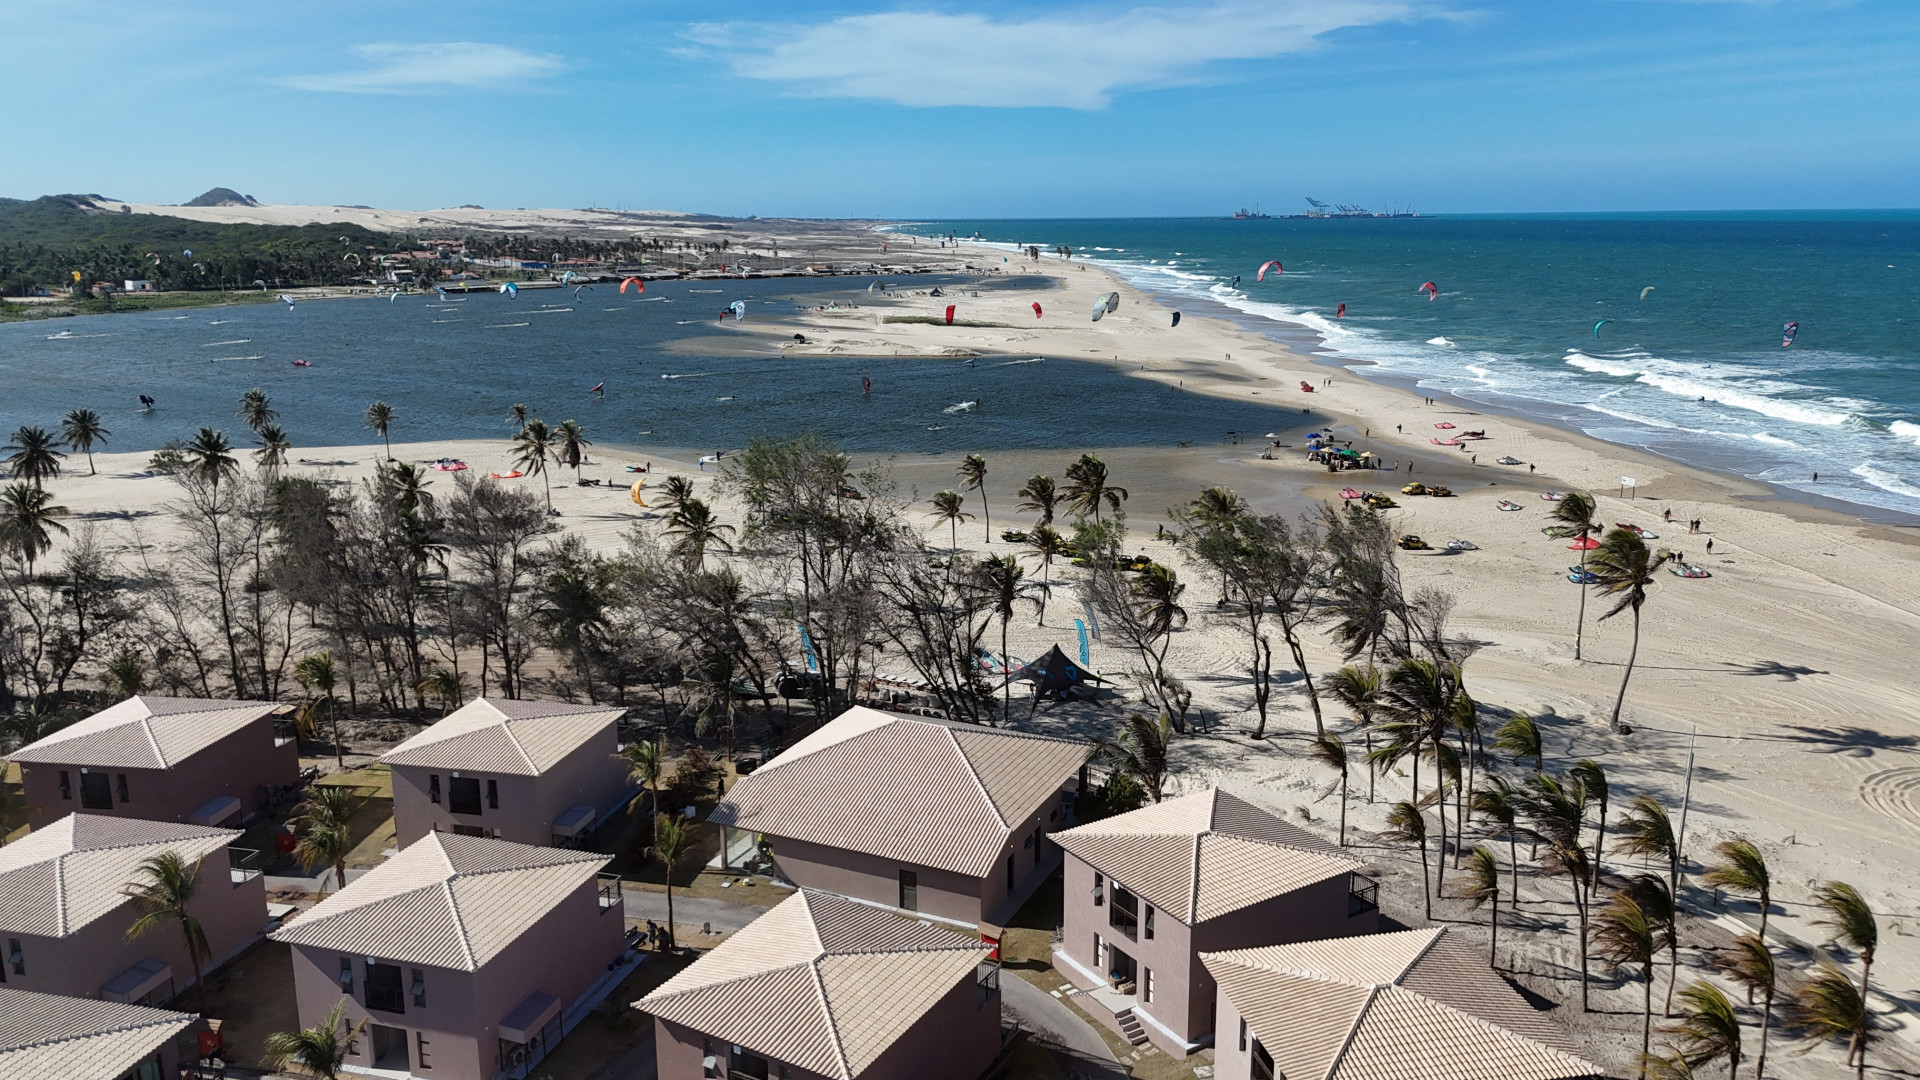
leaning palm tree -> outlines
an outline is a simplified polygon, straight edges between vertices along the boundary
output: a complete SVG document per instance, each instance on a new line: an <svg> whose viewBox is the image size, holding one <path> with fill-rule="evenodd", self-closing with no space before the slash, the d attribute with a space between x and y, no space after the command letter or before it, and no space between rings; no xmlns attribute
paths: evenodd
<svg viewBox="0 0 1920 1080"><path fill-rule="evenodd" d="M134 869L134 879L124 886L122 893L133 900L142 912L127 929L125 937L130 942L170 926L177 927L182 934L196 983L199 987L203 1013L207 1000L202 971L211 954L203 926L190 909L198 888L199 860L190 860L176 852L167 851L142 860Z"/></svg>
<svg viewBox="0 0 1920 1080"><path fill-rule="evenodd" d="M1055 508L1060 498L1053 477L1036 473L1017 493L1023 500L1014 507L1019 512L1035 513L1040 515L1038 526L1050 526L1054 520Z"/></svg>
<svg viewBox="0 0 1920 1080"><path fill-rule="evenodd" d="M1516 712L1497 729L1491 745L1494 749L1507 753L1514 763L1530 760L1536 774L1543 772L1544 758L1544 743L1542 733L1536 721L1528 713Z"/></svg>
<svg viewBox="0 0 1920 1080"><path fill-rule="evenodd" d="M673 904L673 889L672 874L694 839L694 835L678 817L668 815L660 818L656 825L655 848L665 867L663 875L666 887L668 912L667 932L669 943L675 942Z"/></svg>
<svg viewBox="0 0 1920 1080"><path fill-rule="evenodd" d="M53 532L68 535L68 529L57 520L70 512L67 507L55 504L51 493L25 482L17 482L0 491L0 551L17 554L26 565L30 577L36 560L51 548Z"/></svg>
<svg viewBox="0 0 1920 1080"><path fill-rule="evenodd" d="M309 873L315 865L323 865L334 869L337 889L345 887L346 858L353 849L351 822L358 807L351 787L334 784L317 784L310 787L288 823L297 842L292 855Z"/></svg>
<svg viewBox="0 0 1920 1080"><path fill-rule="evenodd" d="M1643 1034L1641 1052L1643 1058L1651 1051L1653 967L1658 949L1658 927L1630 892L1620 892L1595 916L1592 934L1596 953L1615 967L1638 966L1643 984Z"/></svg>
<svg viewBox="0 0 1920 1080"><path fill-rule="evenodd" d="M1470 900L1475 909L1490 902L1490 931L1489 964L1493 967L1497 962L1498 907L1500 891L1497 858L1491 849L1484 845L1478 845L1473 848L1468 865L1469 879L1463 898Z"/></svg>
<svg viewBox="0 0 1920 1080"><path fill-rule="evenodd" d="M254 454L259 470L270 480L277 476L288 460L291 445L283 429L277 424L267 423L256 429L259 445Z"/></svg>
<svg viewBox="0 0 1920 1080"><path fill-rule="evenodd" d="M431 697L441 702L443 718L463 700L466 687L464 679L458 672L445 668L436 668L425 676L416 686L416 691L423 699Z"/></svg>
<svg viewBox="0 0 1920 1080"><path fill-rule="evenodd" d="M1592 558L1592 572L1598 579L1596 587L1609 596L1617 597L1615 605L1599 618L1603 621L1625 610L1630 610L1633 618L1633 636L1631 648L1610 721L1610 730L1619 731L1625 692L1633 670L1640 638L1641 612L1648 596L1647 588L1655 579L1657 571L1675 558L1672 552L1663 550L1657 554L1650 551L1640 536L1626 529L1616 529L1606 534Z"/></svg>
<svg viewBox="0 0 1920 1080"><path fill-rule="evenodd" d="M237 413L252 431L258 433L267 425L279 418L278 412L272 408L268 397L262 389L254 388L244 393L240 400L240 407Z"/></svg>
<svg viewBox="0 0 1920 1080"><path fill-rule="evenodd" d="M89 466L89 475L96 474L92 456L96 445L104 444L111 433L104 425L98 413L91 409L77 408L68 412L62 420L62 440L72 451L84 454L87 458Z"/></svg>
<svg viewBox="0 0 1920 1080"><path fill-rule="evenodd" d="M660 784L664 768L664 754L661 744L651 739L641 739L621 747L620 754L627 766L630 778L638 782L648 789L652 797L650 815L653 820L652 834L657 841L660 801Z"/></svg>
<svg viewBox="0 0 1920 1080"><path fill-rule="evenodd" d="M666 511L669 515L694 497L694 488L691 479L687 477L674 475L666 478L663 482L660 492L655 496L653 505L657 508Z"/></svg>
<svg viewBox="0 0 1920 1080"><path fill-rule="evenodd" d="M943 521L949 524L952 548L957 551L957 524L963 520L971 520L974 516L963 511L964 497L951 490L942 490L934 495L931 502L934 517L936 521Z"/></svg>
<svg viewBox="0 0 1920 1080"><path fill-rule="evenodd" d="M62 453L55 448L58 444L56 438L45 429L37 426L26 425L17 429L6 447L9 452L4 462L13 478L26 480L36 488L43 487L44 481L57 477L61 469Z"/></svg>
<svg viewBox="0 0 1920 1080"><path fill-rule="evenodd" d="M236 476L240 467L230 445L222 432L204 426L182 449L181 453L186 463L185 472L214 487Z"/></svg>
<svg viewBox="0 0 1920 1080"><path fill-rule="evenodd" d="M1335 671L1325 681L1324 690L1351 712L1364 737L1369 782L1367 800L1370 805L1374 801L1376 772L1373 767L1372 757L1373 717L1381 702L1381 677L1377 668L1370 665L1347 665Z"/></svg>
<svg viewBox="0 0 1920 1080"><path fill-rule="evenodd" d="M1431 881L1427 855L1427 826L1423 815L1412 802L1402 801L1395 804L1389 811L1387 818L1388 829L1382 834L1383 838L1393 842L1413 843L1419 847L1423 881L1423 895L1427 920L1432 920L1432 904Z"/></svg>
<svg viewBox="0 0 1920 1080"><path fill-rule="evenodd" d="M984 457L978 454L966 454L956 471L956 477L966 489L978 492L982 500L983 514L986 542L990 545L992 540L990 510L984 490L984 484L987 474L987 465Z"/></svg>
<svg viewBox="0 0 1920 1080"><path fill-rule="evenodd" d="M1742 836L1716 844L1715 851L1720 861L1705 873L1703 880L1714 887L1755 897L1759 910L1759 935L1763 941L1766 934L1771 894L1769 870L1764 856L1753 842Z"/></svg>
<svg viewBox="0 0 1920 1080"><path fill-rule="evenodd" d="M565 421L556 429L557 453L558 460L574 470L578 481L580 468L585 459L585 448L592 445L591 440L587 439L582 428L577 421L570 419Z"/></svg>
<svg viewBox="0 0 1920 1080"><path fill-rule="evenodd" d="M1138 713L1127 716L1119 740L1101 743L1097 752L1111 764L1115 770L1131 777L1141 785L1155 803L1162 801L1169 764L1169 754L1173 731L1170 719L1164 715L1154 721Z"/></svg>
<svg viewBox="0 0 1920 1080"><path fill-rule="evenodd" d="M526 421L512 441L515 466L526 474L541 476L545 485L547 509L552 510L550 482L546 468L548 460L555 456L555 436L543 420L535 418Z"/></svg>
<svg viewBox="0 0 1920 1080"><path fill-rule="evenodd" d="M524 430L528 423L528 410L526 404L516 403L509 408L509 422L515 424L517 430Z"/></svg>
<svg viewBox="0 0 1920 1080"><path fill-rule="evenodd" d="M302 659L295 664L292 673L296 682L312 696L309 702L300 710L299 719L301 726L310 732L317 730L316 719L323 708L331 723L337 767L344 768L344 753L340 735L338 711L333 692L337 684L337 671L331 650L323 650Z"/></svg>
<svg viewBox="0 0 1920 1080"><path fill-rule="evenodd" d="M1502 777L1490 777L1486 786L1476 792L1470 806L1472 812L1497 825L1509 840L1510 856L1510 908L1518 909L1518 878L1517 839L1521 829L1519 819L1524 803L1524 796Z"/></svg>
<svg viewBox="0 0 1920 1080"><path fill-rule="evenodd" d="M1627 814L1617 823L1621 850L1627 854L1658 858L1666 869L1668 896L1677 896L1679 866L1681 858L1680 840L1664 807L1650 795L1639 794L1629 801ZM1677 931L1673 936L1671 971L1666 1012L1670 1013L1673 982L1677 977Z"/></svg>
<svg viewBox="0 0 1920 1080"><path fill-rule="evenodd" d="M1330 732L1321 732L1314 739L1310 749L1310 754L1314 760L1339 772L1340 804L1340 816L1338 840L1340 846L1346 846L1345 835L1349 765L1349 758L1345 745L1336 733Z"/></svg>
<svg viewBox="0 0 1920 1080"><path fill-rule="evenodd" d="M1055 557L1072 553L1071 544L1052 527L1042 524L1029 533L1027 544L1030 555L1040 559L1043 569L1043 578L1041 592L1042 600L1039 612L1039 624L1044 627L1045 598L1050 592L1050 573L1051 563Z"/></svg>
<svg viewBox="0 0 1920 1080"><path fill-rule="evenodd" d="M1759 935L1748 934L1739 937L1722 953L1715 966L1747 990L1750 1002L1757 992L1762 999L1762 1014L1755 1080L1762 1080L1765 1068L1768 1036L1778 984L1778 974L1772 950Z"/></svg>
<svg viewBox="0 0 1920 1080"><path fill-rule="evenodd" d="M1684 1054L1669 1048L1669 1053L1644 1055L1639 1062L1642 1075L1649 1080L1697 1080L1693 1065Z"/></svg>
<svg viewBox="0 0 1920 1080"><path fill-rule="evenodd" d="M1568 493L1552 506L1549 516L1573 529L1580 542L1580 575L1584 580L1589 550L1585 542L1592 533L1599 531L1600 525L1595 521L1596 501L1590 494ZM1579 608L1577 617L1575 659L1580 660L1587 589L1583 586L1580 590Z"/></svg>
<svg viewBox="0 0 1920 1080"><path fill-rule="evenodd" d="M1111 485L1107 467L1099 458L1091 454L1083 454L1080 459L1066 469L1065 474L1068 484L1065 494L1068 505L1081 515L1090 513L1100 521L1102 505L1117 512L1122 502L1128 498L1127 489Z"/></svg>
<svg viewBox="0 0 1920 1080"><path fill-rule="evenodd" d="M1023 600L1038 605L1031 594L1040 587L1040 583L1023 581L1024 572L1014 555L990 556L975 568L975 584L1001 624L1001 657L1003 685L1003 720L1011 723L1010 690L1012 672L1008 646L1008 626L1018 603Z"/></svg>
<svg viewBox="0 0 1920 1080"><path fill-rule="evenodd" d="M1858 988L1844 970L1824 955L1815 955L1815 971L1805 979L1793 993L1787 1019L1814 1043L1844 1038L1848 1040L1847 1064L1855 1068L1857 1077L1864 1078L1865 1060L1865 1039L1870 1023L1869 1012Z"/></svg>
<svg viewBox="0 0 1920 1080"><path fill-rule="evenodd" d="M374 431L382 437L387 460L392 461L389 431L396 412L384 402L376 401L367 408L366 415L366 426Z"/></svg>
<svg viewBox="0 0 1920 1080"><path fill-rule="evenodd" d="M343 997L336 1001L325 1020L314 1026L290 1032L280 1031L270 1033L264 1042L269 1063L277 1070L293 1066L320 1080L338 1080L346 1055L366 1024L364 1020L348 1029L344 1013L347 999Z"/></svg>
<svg viewBox="0 0 1920 1080"><path fill-rule="evenodd" d="M733 550L729 537L736 531L733 527L722 523L704 501L690 498L677 507L671 516L665 530L666 534L674 538L673 550L697 568L703 565L705 552L710 546L726 552Z"/></svg>
<svg viewBox="0 0 1920 1080"><path fill-rule="evenodd" d="M1597 826L1592 869L1592 883L1597 885L1601 874L1601 862L1606 828L1609 794L1609 787L1604 767L1592 759L1583 759L1569 770L1569 776L1579 782L1590 800L1597 803L1598 810L1596 820Z"/></svg>
<svg viewBox="0 0 1920 1080"><path fill-rule="evenodd" d="M1862 961L1862 974L1858 994L1861 1005L1862 1022L1855 1034L1849 1052L1850 1063L1856 1058L1864 1075L1867 1037L1866 1018L1869 997L1870 975L1877 947L1877 920L1861 894L1851 885L1838 881L1826 881L1815 890L1814 903L1826 913L1815 923L1832 929L1835 941L1854 950Z"/></svg>

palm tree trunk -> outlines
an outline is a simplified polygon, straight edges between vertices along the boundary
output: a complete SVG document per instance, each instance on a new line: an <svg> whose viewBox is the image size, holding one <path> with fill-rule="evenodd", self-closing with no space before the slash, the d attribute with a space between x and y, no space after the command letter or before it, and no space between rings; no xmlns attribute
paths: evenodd
<svg viewBox="0 0 1920 1080"><path fill-rule="evenodd" d="M1586 908L1581 896L1579 883L1576 878L1573 882L1574 898L1579 925L1580 949L1580 973L1582 1008L1583 1012L1590 1012L1590 987L1588 977L1588 956L1589 950L1587 916Z"/></svg>
<svg viewBox="0 0 1920 1080"><path fill-rule="evenodd" d="M1001 656L1003 685L1003 722L1011 725L1010 700L1010 660L1008 654L1008 618L1004 615L1001 620L1002 626L1002 652Z"/></svg>
<svg viewBox="0 0 1920 1080"><path fill-rule="evenodd" d="M1862 1022L1860 1027L1854 1034L1850 1047L1849 1056L1856 1059L1857 1076L1863 1080L1867 1053L1867 1034L1866 1025L1870 1017L1869 991L1872 956L1870 952L1863 954L1863 971L1860 991L1862 1015Z"/></svg>
<svg viewBox="0 0 1920 1080"><path fill-rule="evenodd" d="M1489 967L1497 966L1498 903L1497 891L1492 898L1490 921L1490 938Z"/></svg>
<svg viewBox="0 0 1920 1080"><path fill-rule="evenodd" d="M343 746L341 739L337 706L330 696L327 701L333 736L333 741L336 751L336 763L338 768L344 770L344 761Z"/></svg>
<svg viewBox="0 0 1920 1080"><path fill-rule="evenodd" d="M674 928L673 897L673 890L671 882L672 865L668 864L665 876L668 912L667 931L667 939L670 947L677 944Z"/></svg>
<svg viewBox="0 0 1920 1080"><path fill-rule="evenodd" d="M1519 902L1518 889L1518 869L1516 825L1508 828L1510 852L1510 874L1511 888L1510 909L1516 911Z"/></svg>
<svg viewBox="0 0 1920 1080"><path fill-rule="evenodd" d="M990 507L987 503L987 497L984 490L984 483L976 487L981 496L983 511L983 525L985 533L985 542L990 546L992 541Z"/></svg>
<svg viewBox="0 0 1920 1080"><path fill-rule="evenodd" d="M1341 802L1341 812L1338 838L1340 846L1345 847L1346 843L1345 836L1348 787L1347 783L1348 775L1347 770L1343 764L1341 771L1341 786L1340 790Z"/></svg>
<svg viewBox="0 0 1920 1080"><path fill-rule="evenodd" d="M1651 1002L1653 971L1652 963L1648 962L1643 972L1644 996L1644 1016L1640 1074L1643 1079L1646 1075L1646 1067L1645 1060L1650 1050L1651 1014Z"/></svg>
<svg viewBox="0 0 1920 1080"><path fill-rule="evenodd" d="M546 504L549 511L552 511L551 495L550 478L543 465L541 472L545 493Z"/></svg>
<svg viewBox="0 0 1920 1080"><path fill-rule="evenodd" d="M344 857L336 862L334 868L336 875L336 891L344 888L345 882L346 863Z"/></svg>
<svg viewBox="0 0 1920 1080"><path fill-rule="evenodd" d="M89 467L89 475L96 475L97 471L94 465L94 460L91 451L88 451L87 456Z"/></svg>
<svg viewBox="0 0 1920 1080"><path fill-rule="evenodd" d="M1368 770L1368 789L1367 801L1370 806L1375 800L1375 784L1377 772L1377 766L1373 761L1370 718L1362 717L1364 745Z"/></svg>
<svg viewBox="0 0 1920 1080"><path fill-rule="evenodd" d="M1436 859L1437 869L1436 891L1444 888L1445 857L1448 833L1446 811L1447 800L1444 788L1445 779L1442 773L1436 792L1436 808L1439 825L1439 846ZM1436 771L1439 772L1438 760L1436 760Z"/></svg>
<svg viewBox="0 0 1920 1080"><path fill-rule="evenodd" d="M1629 657L1618 693L1615 706L1610 721L1610 730L1616 733L1620 731L1620 716L1624 701L1624 696L1637 656L1637 650L1640 637L1640 610L1637 606L1633 608L1633 639Z"/></svg>
<svg viewBox="0 0 1920 1080"><path fill-rule="evenodd" d="M1760 1029L1760 1039L1756 1070L1755 1080L1763 1080L1767 1049L1767 1040L1771 1017L1771 1011L1774 995L1773 991L1769 989L1765 996L1762 1021Z"/></svg>
<svg viewBox="0 0 1920 1080"><path fill-rule="evenodd" d="M1426 841L1422 839L1420 846L1420 855L1422 863L1423 881L1423 897L1425 904L1426 917L1430 922L1432 918L1432 894L1428 866Z"/></svg>
<svg viewBox="0 0 1920 1080"><path fill-rule="evenodd" d="M1670 968L1669 985L1663 1010L1663 1017L1671 1018L1671 1003L1677 978L1678 939L1678 901L1676 897L1669 936Z"/></svg>
<svg viewBox="0 0 1920 1080"><path fill-rule="evenodd" d="M1601 872L1601 860L1605 834L1607 805L1604 799L1600 802L1598 826L1596 832L1596 839L1590 877L1590 884L1595 886L1599 883Z"/></svg>
<svg viewBox="0 0 1920 1080"><path fill-rule="evenodd" d="M1579 605L1576 626L1576 641L1575 658L1578 662L1581 658L1582 641L1584 624L1584 613L1585 603L1588 587L1584 582L1586 576L1585 567L1588 551L1583 543L1581 550L1579 564L1581 572L1580 576L1583 580L1579 595ZM1580 535L1584 542L1589 536L1584 531Z"/></svg>

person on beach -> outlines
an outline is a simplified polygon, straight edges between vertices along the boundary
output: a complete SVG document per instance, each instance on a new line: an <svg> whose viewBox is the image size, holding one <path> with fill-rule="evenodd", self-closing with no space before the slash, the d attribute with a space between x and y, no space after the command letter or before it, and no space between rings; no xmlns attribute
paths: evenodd
<svg viewBox="0 0 1920 1080"><path fill-rule="evenodd" d="M1706 543L1706 551L1709 556L1713 553L1713 539L1709 538Z"/></svg>
<svg viewBox="0 0 1920 1080"><path fill-rule="evenodd" d="M1529 462L1529 474L1533 475L1535 471L1535 465Z"/></svg>
<svg viewBox="0 0 1920 1080"><path fill-rule="evenodd" d="M1404 427L1400 424L1396 424L1396 432L1404 434Z"/></svg>
<svg viewBox="0 0 1920 1080"><path fill-rule="evenodd" d="M1671 510L1670 507L1663 510L1663 520L1667 523L1671 523Z"/></svg>

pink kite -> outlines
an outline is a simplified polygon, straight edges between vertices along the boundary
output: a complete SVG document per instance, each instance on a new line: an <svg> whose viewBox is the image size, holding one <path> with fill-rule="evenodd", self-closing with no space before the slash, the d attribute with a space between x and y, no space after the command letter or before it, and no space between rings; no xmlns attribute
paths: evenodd
<svg viewBox="0 0 1920 1080"><path fill-rule="evenodd" d="M1266 273L1269 268L1273 268L1277 274L1285 273L1281 264L1278 260L1271 260L1262 264L1259 268L1256 275L1256 282L1263 281Z"/></svg>
<svg viewBox="0 0 1920 1080"><path fill-rule="evenodd" d="M956 308L956 305L948 305L945 310L945 323L950 326L953 322Z"/></svg>
<svg viewBox="0 0 1920 1080"><path fill-rule="evenodd" d="M643 281L635 276L622 280L618 291L623 294L626 292L629 284L635 286L636 295L645 293L645 286Z"/></svg>
<svg viewBox="0 0 1920 1080"><path fill-rule="evenodd" d="M1042 317L1042 305L1037 302L1032 303L1032 308L1037 320Z"/></svg>
<svg viewBox="0 0 1920 1080"><path fill-rule="evenodd" d="M1416 291L1423 291L1428 293L1430 302L1437 299L1438 289L1434 281L1427 281L1418 287Z"/></svg>
<svg viewBox="0 0 1920 1080"><path fill-rule="evenodd" d="M1455 425L1450 422L1441 422L1434 425L1436 429L1454 429Z"/></svg>

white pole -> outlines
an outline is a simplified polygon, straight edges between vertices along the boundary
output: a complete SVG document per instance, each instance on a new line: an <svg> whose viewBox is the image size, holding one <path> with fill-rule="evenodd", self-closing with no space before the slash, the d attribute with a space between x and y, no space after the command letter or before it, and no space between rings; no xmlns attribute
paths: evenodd
<svg viewBox="0 0 1920 1080"><path fill-rule="evenodd" d="M1695 761L1695 745L1697 741L1697 724L1690 736L1688 761L1679 830L1675 838L1676 848L1676 857L1671 888L1676 909L1679 902L1678 888L1680 883L1681 871L1680 867L1684 857L1684 842Z"/></svg>

